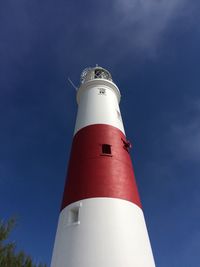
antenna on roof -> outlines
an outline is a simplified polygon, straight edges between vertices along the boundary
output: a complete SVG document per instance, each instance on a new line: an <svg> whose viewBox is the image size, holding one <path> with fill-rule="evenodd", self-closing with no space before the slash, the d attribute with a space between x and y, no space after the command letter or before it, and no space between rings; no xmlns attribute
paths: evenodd
<svg viewBox="0 0 200 267"><path fill-rule="evenodd" d="M68 80L69 82L76 91L78 90L78 87L76 86L75 85L68 76Z"/></svg>

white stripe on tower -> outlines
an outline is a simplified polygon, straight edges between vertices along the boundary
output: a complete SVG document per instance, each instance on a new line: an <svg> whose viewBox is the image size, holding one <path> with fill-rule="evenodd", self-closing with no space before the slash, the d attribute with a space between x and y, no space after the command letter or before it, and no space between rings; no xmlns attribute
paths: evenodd
<svg viewBox="0 0 200 267"><path fill-rule="evenodd" d="M113 266L118 267L155 267L154 261L136 184L132 165L129 153L129 143L126 139L119 108L120 94L119 90L112 80L110 73L106 70L100 67L85 70L82 75L81 85L77 93L77 99L79 107L67 176L53 253L51 267L109 267Z"/></svg>
<svg viewBox="0 0 200 267"><path fill-rule="evenodd" d="M119 107L120 98L121 98L120 92L117 86L110 80L103 80L100 78L93 80L85 81L81 86L78 91L77 96L77 101L79 106L75 128L75 133L82 128L89 125L98 124L104 124L113 126L119 129L125 134L123 124Z"/></svg>

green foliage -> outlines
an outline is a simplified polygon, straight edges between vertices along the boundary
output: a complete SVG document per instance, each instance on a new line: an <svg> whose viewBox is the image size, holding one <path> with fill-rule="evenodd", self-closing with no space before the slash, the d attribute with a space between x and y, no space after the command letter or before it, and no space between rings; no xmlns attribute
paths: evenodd
<svg viewBox="0 0 200 267"><path fill-rule="evenodd" d="M16 225L16 221L15 219L11 219L6 222L0 221L0 267L46 267L46 265L40 264L34 264L30 256L26 255L23 251L17 252L16 251L16 244L13 242L8 242L7 240L9 236L9 235L15 226Z"/></svg>

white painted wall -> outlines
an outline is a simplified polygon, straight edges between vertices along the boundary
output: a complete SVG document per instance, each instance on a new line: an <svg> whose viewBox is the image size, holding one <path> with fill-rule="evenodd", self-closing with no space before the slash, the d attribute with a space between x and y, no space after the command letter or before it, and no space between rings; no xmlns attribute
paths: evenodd
<svg viewBox="0 0 200 267"><path fill-rule="evenodd" d="M146 227L142 210L136 205L126 200L110 198L90 198L71 204L62 210L59 219L51 266L52 267L155 267L154 261ZM79 207L79 224L70 224L69 221L70 209L77 206Z"/></svg>
<svg viewBox="0 0 200 267"><path fill-rule="evenodd" d="M84 85L80 88L77 94L78 104L79 104L78 108L78 112L76 121L75 130L74 134L83 127L94 124L106 124L119 128L125 135L122 119L120 115L119 103L118 105L120 94L118 88L115 89L114 84L105 80L100 80L96 79L96 80L91 81ZM100 88L105 89L105 94L100 94L99 92Z"/></svg>

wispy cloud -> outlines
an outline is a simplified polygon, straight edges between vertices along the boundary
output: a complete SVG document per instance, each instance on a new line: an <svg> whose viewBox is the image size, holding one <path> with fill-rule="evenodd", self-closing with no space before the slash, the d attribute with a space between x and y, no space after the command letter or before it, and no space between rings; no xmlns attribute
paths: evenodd
<svg viewBox="0 0 200 267"><path fill-rule="evenodd" d="M120 19L121 29L124 33L124 35L129 42L133 45L141 49L152 49L156 47L162 39L163 34L172 21L185 12L184 6L189 2L186 0L123 0L117 0L115 5L115 9L118 14Z"/></svg>

